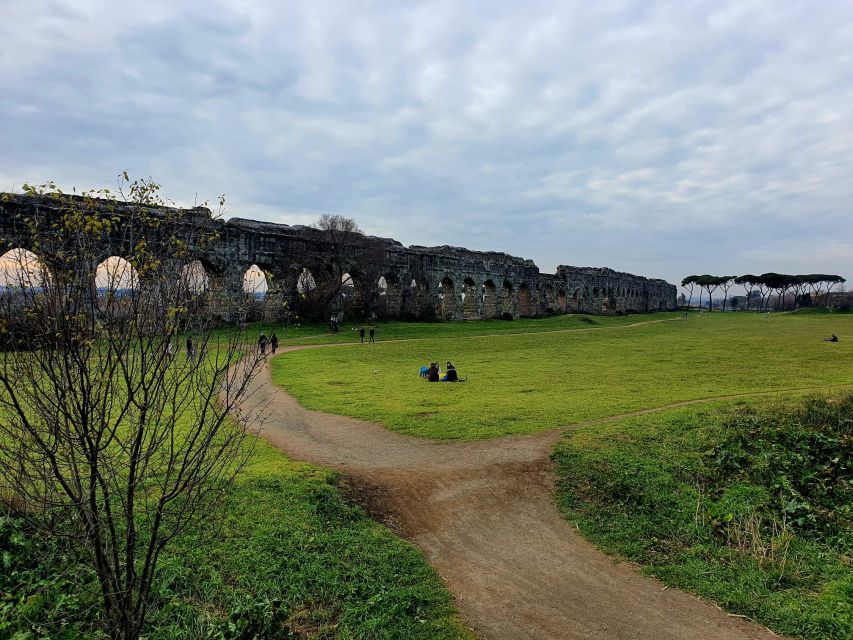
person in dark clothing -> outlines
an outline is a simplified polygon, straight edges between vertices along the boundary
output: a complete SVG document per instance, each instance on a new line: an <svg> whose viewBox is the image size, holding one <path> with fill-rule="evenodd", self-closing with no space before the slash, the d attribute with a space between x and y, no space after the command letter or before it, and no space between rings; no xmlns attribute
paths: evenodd
<svg viewBox="0 0 853 640"><path fill-rule="evenodd" d="M837 335L833 333L830 338L825 338L824 341L831 342L838 342L839 340Z"/></svg>
<svg viewBox="0 0 853 640"><path fill-rule="evenodd" d="M266 334L261 334L258 341L258 345L261 355L265 355L266 351L267 342L268 342Z"/></svg>
<svg viewBox="0 0 853 640"><path fill-rule="evenodd" d="M438 382L440 379L438 363L431 363L427 376L427 380L430 382Z"/></svg>
<svg viewBox="0 0 853 640"><path fill-rule="evenodd" d="M277 349L278 343L278 339L275 333L272 333L272 334L270 338L271 354L275 354Z"/></svg>
<svg viewBox="0 0 853 640"><path fill-rule="evenodd" d="M186 341L187 360L191 361L194 357L194 347L193 342L191 337L188 337Z"/></svg>
<svg viewBox="0 0 853 640"><path fill-rule="evenodd" d="M449 360L447 366L446 372L445 381L450 382L458 382L458 375L456 369Z"/></svg>
<svg viewBox="0 0 853 640"><path fill-rule="evenodd" d="M365 330L364 327L360 327L358 331L361 343L364 343L365 334Z"/></svg>
<svg viewBox="0 0 853 640"><path fill-rule="evenodd" d="M369 343L375 343L375 331L374 327L371 326L369 329Z"/></svg>

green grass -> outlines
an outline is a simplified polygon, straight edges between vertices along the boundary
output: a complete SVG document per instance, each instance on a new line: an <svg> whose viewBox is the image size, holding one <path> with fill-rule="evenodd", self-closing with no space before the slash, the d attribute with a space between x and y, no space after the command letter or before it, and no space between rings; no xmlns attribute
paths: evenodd
<svg viewBox="0 0 853 640"><path fill-rule="evenodd" d="M449 592L419 551L373 520L344 495L336 472L292 461L263 440L247 440L248 461L223 507L224 521L221 527L202 526L174 540L161 555L144 636L150 640L202 639L221 640L300 638L380 639L415 638L427 640L471 638L470 633L461 625ZM0 638L30 639L101 637L97 622L100 609L99 588L83 550L77 543L47 538L28 528L21 519L7 516L0 502ZM177 430L179 436L187 430L183 421Z"/></svg>
<svg viewBox="0 0 853 640"><path fill-rule="evenodd" d="M451 599L438 575L428 566L419 551L367 517L361 509L346 501L336 486L336 474L314 466L292 462L265 442L259 442L227 508L227 518L223 529L212 536L205 532L183 539L162 568L174 590L174 601L191 603L191 608L233 609L245 597L283 601L288 608L291 627L312 637L335 638L468 638L458 621ZM151 638L171 637L167 634L153 634Z"/></svg>
<svg viewBox="0 0 853 640"><path fill-rule="evenodd" d="M591 425L569 432L553 454L559 476L557 498L563 513L602 550L639 562L645 571L671 584L717 601L728 610L754 618L779 632L816 640L853 638L853 562L849 558L853 544L853 501L850 430L853 396L839 409L818 403L801 408L789 400L779 405L762 399L755 410L742 401L735 408L691 407L604 424ZM819 424L826 416L808 414L838 414Z"/></svg>
<svg viewBox="0 0 853 640"><path fill-rule="evenodd" d="M341 495L334 472L291 461L268 444L260 440L225 507L225 520L221 529L198 529L169 546L159 565L147 635L150 640L171 640L179 638L239 638L251 636L227 635L228 619L259 626L261 619L279 601L285 623L301 638L388 638L457 639L471 636L460 624L450 596L437 574L428 566L419 551L370 519ZM0 525L0 558L4 563L0 586L0 637L31 638L95 637L96 587L89 569L70 560L74 553L60 545L43 546L25 555L27 540L23 532L6 535Z"/></svg>
<svg viewBox="0 0 853 640"><path fill-rule="evenodd" d="M272 360L272 377L306 407L377 421L396 431L423 437L471 439L523 433L689 400L774 391L813 389L853 384L853 317L846 315L810 314L736 314L710 313L683 320L670 314L592 319L594 326L575 316L523 321L528 324L505 322L425 325L433 331L420 339L411 337L418 325L387 325L375 345L350 344L334 348L312 349L280 355ZM418 368L429 361L454 361L466 384L429 384L418 377ZM489 333L489 326L519 328L528 325L536 330L519 334ZM662 318L671 320L630 327L621 325ZM841 341L832 345L821 340L834 332ZM407 336L405 341L382 340L389 335Z"/></svg>
<svg viewBox="0 0 853 640"><path fill-rule="evenodd" d="M376 336L378 341L450 337L478 336L498 333L509 334L556 331L582 328L623 326L641 322L678 317L680 313L662 312L653 314L635 314L620 316L593 316L582 314L558 315L535 319L523 318L512 321L496 320L461 322L414 322L386 321L374 323L362 322L349 322L342 324L337 334L331 334L325 324L308 323L292 324L285 329L281 326L265 323L253 325L252 330L258 334L263 331L268 335L275 330L283 346L294 344L345 344L359 342L357 328L373 326L376 330Z"/></svg>

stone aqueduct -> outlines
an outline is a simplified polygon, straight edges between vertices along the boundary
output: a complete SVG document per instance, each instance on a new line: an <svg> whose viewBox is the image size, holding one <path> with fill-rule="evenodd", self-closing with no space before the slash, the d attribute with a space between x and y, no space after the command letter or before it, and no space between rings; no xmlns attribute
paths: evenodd
<svg viewBox="0 0 853 640"><path fill-rule="evenodd" d="M497 252L479 252L457 247L404 246L393 239L355 236L345 243L334 243L327 233L313 228L233 218L227 221L213 220L206 224L217 225L218 238L212 245L194 253L207 273L210 290L221 295L242 296L245 272L255 264L269 276L269 296L298 301L298 275L308 270L316 281L345 272L353 279L357 311L381 318L419 318L436 316L448 320L472 320L499 317L532 317L565 312L604 314L666 310L676 308L676 287L666 282L603 268L558 266L554 274L541 273L533 261ZM28 245L21 221L30 216L46 222L62 208L61 202L49 197L2 194L0 201L0 253L12 248L35 249ZM123 256L123 235L105 238L100 257ZM42 246L34 252L49 265L49 250Z"/></svg>

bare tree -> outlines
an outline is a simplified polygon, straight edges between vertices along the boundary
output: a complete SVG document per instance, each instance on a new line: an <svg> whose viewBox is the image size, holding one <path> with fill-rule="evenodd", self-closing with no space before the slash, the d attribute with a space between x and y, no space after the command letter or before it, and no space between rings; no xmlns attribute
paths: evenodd
<svg viewBox="0 0 853 640"><path fill-rule="evenodd" d="M165 206L153 181L131 182L122 174L119 199L106 190L75 196L64 195L51 185L24 188L35 205L18 222L16 237L3 238L8 246L27 247L40 254L39 264L20 264L20 281L0 296L0 328L5 338L0 361L0 491L15 509L51 535L75 536L98 577L105 629L114 639L136 639L143 629L158 560L164 548L189 527L216 517L223 498L250 452L255 421L239 411L250 381L263 362L256 350L245 350L246 340L239 327L216 328L209 315L189 315L187 302L194 294L181 266L193 259L193 252L216 239L215 227L208 209L181 210ZM243 300L236 300L234 314L242 313ZM98 265L105 254L115 256Z"/></svg>
<svg viewBox="0 0 853 640"><path fill-rule="evenodd" d="M344 291L354 294L358 285L348 274L348 270L355 264L363 271L367 265L364 259L365 247L369 244L356 220L337 214L323 213L312 226L321 231L330 260L326 265L326 273L310 273L304 270L299 277L299 291L307 307L306 311L316 319L327 319L329 313L340 299Z"/></svg>

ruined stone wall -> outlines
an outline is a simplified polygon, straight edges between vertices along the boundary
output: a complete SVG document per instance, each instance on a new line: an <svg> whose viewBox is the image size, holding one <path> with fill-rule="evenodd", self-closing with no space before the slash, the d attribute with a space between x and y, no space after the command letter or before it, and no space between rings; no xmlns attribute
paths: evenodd
<svg viewBox="0 0 853 640"><path fill-rule="evenodd" d="M216 296L242 295L244 273L255 264L268 276L269 296L282 301L295 300L300 294L296 284L306 269L317 284L344 271L352 277L353 291L348 302L353 309L368 316L424 318L437 317L449 320L470 320L500 317L534 317L553 313L576 312L609 314L663 310L676 308L676 287L666 282L602 268L559 266L554 274L542 274L533 261L497 252L480 252L458 247L406 247L392 239L358 236L334 240L327 233L311 228L233 218L227 221L209 220L220 234L214 245L196 250L195 255L208 274L210 288ZM58 211L62 204L49 198L4 194L0 198L0 240L4 241L3 251L17 246L28 250L24 220L32 211ZM125 250L121 232L106 239L102 257L121 256ZM41 255L51 250L41 246Z"/></svg>

